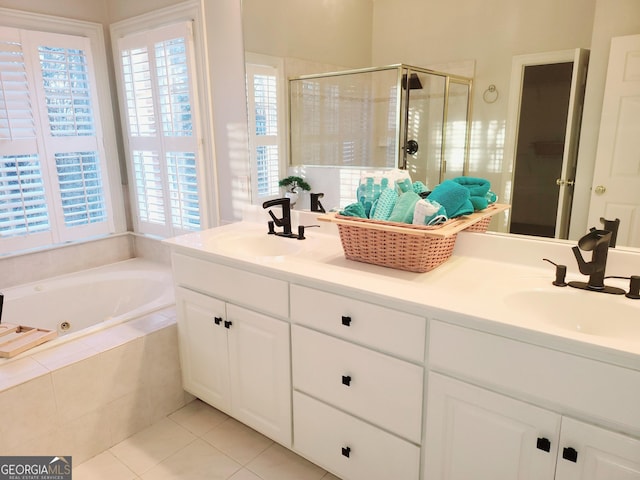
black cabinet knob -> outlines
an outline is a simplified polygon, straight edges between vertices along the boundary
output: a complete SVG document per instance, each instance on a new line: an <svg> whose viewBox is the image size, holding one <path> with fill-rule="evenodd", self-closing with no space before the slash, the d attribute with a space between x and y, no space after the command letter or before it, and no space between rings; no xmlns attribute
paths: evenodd
<svg viewBox="0 0 640 480"><path fill-rule="evenodd" d="M224 321L224 327L228 329L229 329L232 324L232 322L230 321Z"/></svg>
<svg viewBox="0 0 640 480"><path fill-rule="evenodd" d="M343 375L342 378L342 384L350 387L351 379L352 381L351 376L347 375Z"/></svg>
<svg viewBox="0 0 640 480"><path fill-rule="evenodd" d="M563 459L573 462L577 462L577 459L578 453L574 448L570 447L566 447L563 449L563 453L562 455Z"/></svg>
<svg viewBox="0 0 640 480"><path fill-rule="evenodd" d="M352 320L350 316L342 316L342 325L349 327L351 324L351 322Z"/></svg>
<svg viewBox="0 0 640 480"><path fill-rule="evenodd" d="M537 439L537 448L541 450L546 452L550 452L551 447L551 443L549 439L543 437Z"/></svg>
<svg viewBox="0 0 640 480"><path fill-rule="evenodd" d="M222 318L220 317L214 317L214 322L216 325L220 325L222 321Z"/></svg>
<svg viewBox="0 0 640 480"><path fill-rule="evenodd" d="M350 456L350 454L351 448L347 446L348 447L343 447L341 448L341 452L343 456L349 458Z"/></svg>

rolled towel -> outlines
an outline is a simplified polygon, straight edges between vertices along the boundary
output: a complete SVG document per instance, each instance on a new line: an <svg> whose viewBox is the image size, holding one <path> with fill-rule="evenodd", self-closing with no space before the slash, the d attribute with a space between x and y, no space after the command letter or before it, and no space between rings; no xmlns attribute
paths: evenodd
<svg viewBox="0 0 640 480"><path fill-rule="evenodd" d="M376 190L373 177L367 177L362 179L357 189L357 200L361 203L364 208L365 214L364 218L368 218L374 201L376 200ZM377 185L378 195L379 191L380 185Z"/></svg>
<svg viewBox="0 0 640 480"><path fill-rule="evenodd" d="M392 212L388 220L392 222L399 222L411 224L413 221L414 212L416 203L420 200L420 196L411 190L404 193L399 196Z"/></svg>
<svg viewBox="0 0 640 480"><path fill-rule="evenodd" d="M456 182L468 188L471 196L479 196L484 197L490 189L490 182L483 178L462 176L451 179Z"/></svg>
<svg viewBox="0 0 640 480"><path fill-rule="evenodd" d="M410 178L403 178L405 179L398 180L396 181L396 185L400 193L405 193L409 191L413 191L413 186L411 182Z"/></svg>
<svg viewBox="0 0 640 480"><path fill-rule="evenodd" d="M346 206L340 213L341 215L353 217L364 218L368 218L365 212L365 208L360 202L356 202Z"/></svg>
<svg viewBox="0 0 640 480"><path fill-rule="evenodd" d="M421 199L416 203L414 211L413 224L416 225L436 225L444 222L447 220L445 208L437 202L423 199Z"/></svg>
<svg viewBox="0 0 640 480"><path fill-rule="evenodd" d="M490 201L488 195L490 187L490 183L487 179L472 177L467 177L466 176L454 178L453 180L468 189L470 194L470 199L475 211L482 210L488 207Z"/></svg>
<svg viewBox="0 0 640 480"><path fill-rule="evenodd" d="M474 207L470 200L470 193L467 188L452 180L446 180L434 188L427 198L429 200L437 202L445 208L446 213L449 218L455 218L464 215L468 215L474 212Z"/></svg>
<svg viewBox="0 0 640 480"><path fill-rule="evenodd" d="M398 198L398 194L394 188L387 188L382 191L371 210L370 218L377 220L388 220L394 208Z"/></svg>
<svg viewBox="0 0 640 480"><path fill-rule="evenodd" d="M415 181L412 186L415 193L420 194L428 191L427 187L423 182L419 181Z"/></svg>

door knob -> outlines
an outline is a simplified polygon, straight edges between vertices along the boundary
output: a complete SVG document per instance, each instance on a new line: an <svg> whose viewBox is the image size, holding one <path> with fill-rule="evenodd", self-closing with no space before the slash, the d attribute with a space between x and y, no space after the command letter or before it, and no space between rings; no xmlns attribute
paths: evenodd
<svg viewBox="0 0 640 480"><path fill-rule="evenodd" d="M574 186L575 185L575 181L573 180L566 180L566 185L570 187Z"/></svg>
<svg viewBox="0 0 640 480"><path fill-rule="evenodd" d="M556 180L556 185L559 186L563 186L565 183L565 181L559 178L557 179Z"/></svg>
<svg viewBox="0 0 640 480"><path fill-rule="evenodd" d="M606 187L602 185L597 185L594 190L596 194L600 195L605 193L606 191Z"/></svg>

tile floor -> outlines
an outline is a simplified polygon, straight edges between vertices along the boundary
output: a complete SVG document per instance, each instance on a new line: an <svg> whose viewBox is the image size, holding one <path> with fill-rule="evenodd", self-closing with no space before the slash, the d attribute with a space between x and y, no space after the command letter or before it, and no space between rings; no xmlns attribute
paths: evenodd
<svg viewBox="0 0 640 480"><path fill-rule="evenodd" d="M196 399L184 407L73 469L73 480L162 480L167 479L200 480L339 480L338 478L208 405Z"/></svg>

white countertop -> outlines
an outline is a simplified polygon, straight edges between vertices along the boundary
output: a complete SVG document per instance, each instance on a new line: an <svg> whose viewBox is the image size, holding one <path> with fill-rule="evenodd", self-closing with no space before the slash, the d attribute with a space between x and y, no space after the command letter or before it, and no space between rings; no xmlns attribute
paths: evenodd
<svg viewBox="0 0 640 480"><path fill-rule="evenodd" d="M307 228L305 241L266 235L266 223L240 222L178 237L166 241L174 250L192 254L234 267L400 309L432 319L438 319L499 335L635 369L640 371L640 300L564 287L555 287L551 283L555 276L554 267L541 259L545 257L568 266L567 280L586 280L578 271L571 249L575 243L494 234L460 233L452 257L442 265L428 273L413 273L346 260L334 225L321 222L320 228ZM610 249L607 275L640 275L640 253ZM241 247L240 238L250 238L262 242L263 234L265 242L295 242L282 247L296 250L294 254L258 256ZM591 324L603 323L602 334L588 334L546 322L545 318L556 314L556 307L571 325L579 325L582 319ZM608 334L607 320L621 318L634 329L631 335ZM521 292L541 292L546 305L536 305L536 297L527 306L509 300L515 295L529 295ZM628 290L628 281L612 279L605 282ZM598 313L592 302L606 307L608 311Z"/></svg>

